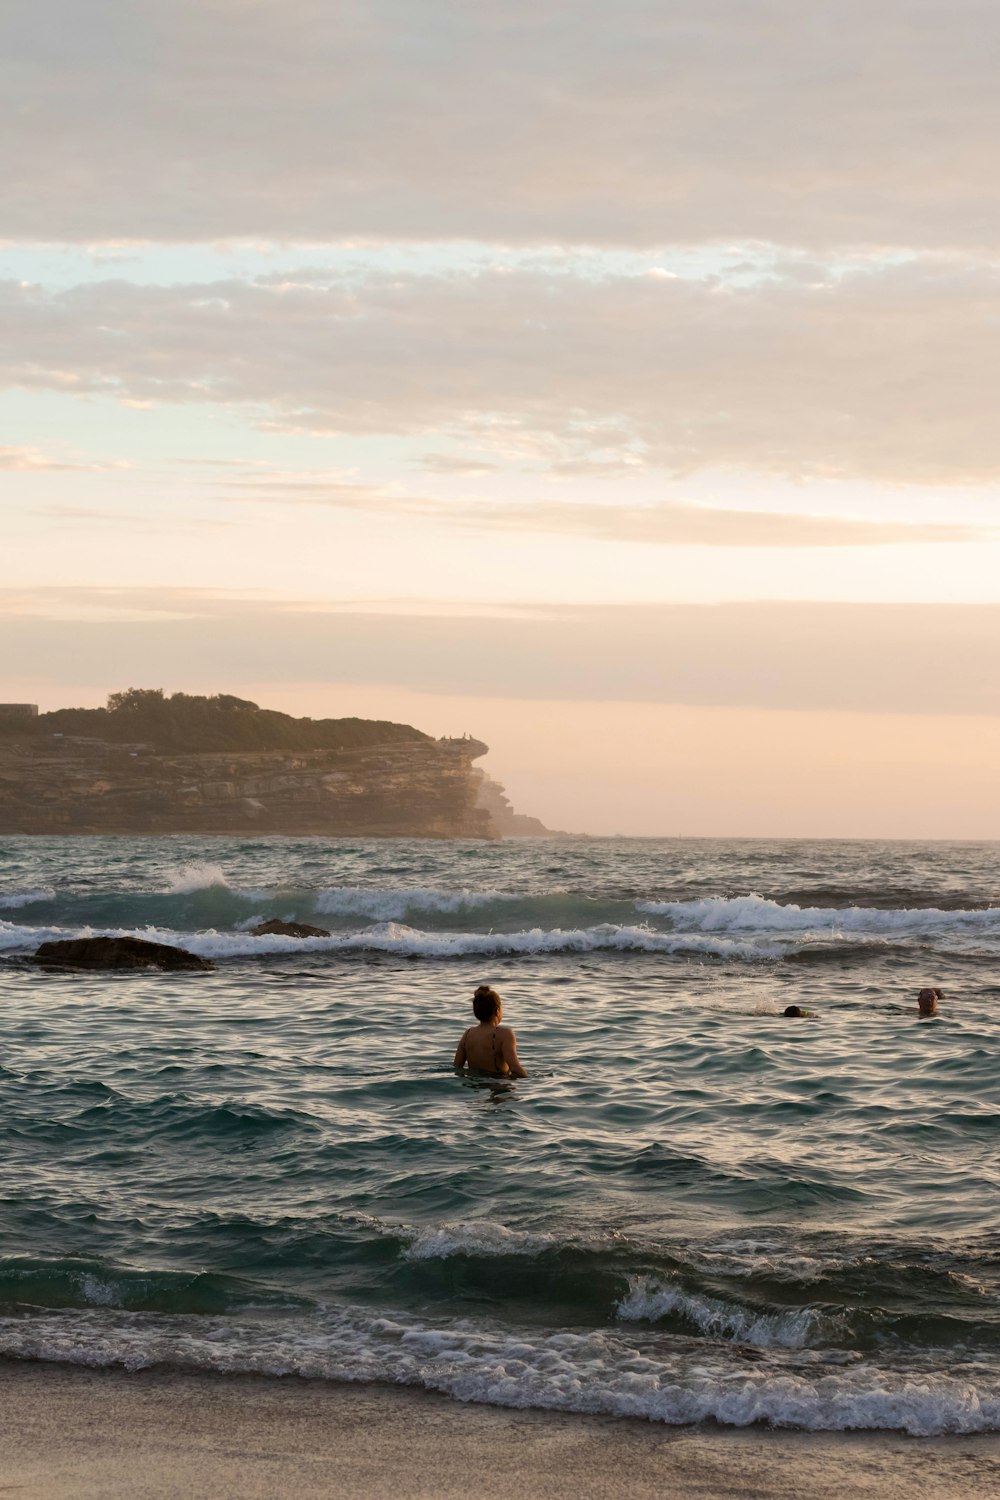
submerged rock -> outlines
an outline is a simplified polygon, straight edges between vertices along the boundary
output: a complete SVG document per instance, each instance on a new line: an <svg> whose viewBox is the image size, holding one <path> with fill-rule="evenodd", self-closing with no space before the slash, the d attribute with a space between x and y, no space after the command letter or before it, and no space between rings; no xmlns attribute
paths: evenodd
<svg viewBox="0 0 1000 1500"><path fill-rule="evenodd" d="M100 936L80 939L49 941L41 944L33 956L35 962L89 969L109 969L214 970L215 964L182 948L131 937Z"/></svg>
<svg viewBox="0 0 1000 1500"><path fill-rule="evenodd" d="M320 937L328 937L332 935L328 930L296 922L285 921L280 919L269 919L248 930L251 935L257 936L274 935L284 935L297 938Z"/></svg>

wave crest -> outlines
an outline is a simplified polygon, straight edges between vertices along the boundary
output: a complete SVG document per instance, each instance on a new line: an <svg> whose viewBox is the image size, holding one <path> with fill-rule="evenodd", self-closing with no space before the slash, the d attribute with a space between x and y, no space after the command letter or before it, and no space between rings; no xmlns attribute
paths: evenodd
<svg viewBox="0 0 1000 1500"><path fill-rule="evenodd" d="M600 951L640 952L703 958L765 960L781 957L780 950L765 945L731 939L664 934L643 926L618 926L606 923L587 929L524 930L510 933L480 932L466 933L430 932L391 922L376 924L360 931L323 938L295 938L277 934L256 937L247 931L186 933L155 927L30 928L0 921L0 951L28 951L43 941L101 935L138 937L181 947L209 959L227 959L272 954L376 952L410 958L457 958L476 955L587 953Z"/></svg>
<svg viewBox="0 0 1000 1500"><path fill-rule="evenodd" d="M46 902L55 898L56 892L52 887L44 887L20 892L0 893L0 909L7 910L15 910L32 905Z"/></svg>
<svg viewBox="0 0 1000 1500"><path fill-rule="evenodd" d="M1000 1390L924 1370L899 1371L798 1350L772 1349L759 1362L747 1364L734 1349L701 1350L693 1362L682 1349L647 1352L610 1331L543 1333L427 1323L347 1309L318 1311L308 1317L203 1316L197 1319L119 1313L105 1308L0 1318L0 1356L99 1367L163 1367L357 1382L386 1381L441 1392L465 1401L513 1407L637 1417L679 1427L709 1420L736 1427L761 1423L815 1431L900 1430L916 1436L1000 1431Z"/></svg>
<svg viewBox="0 0 1000 1500"><path fill-rule="evenodd" d="M762 1313L700 1294L689 1292L650 1276L639 1275L629 1278L629 1292L617 1305L615 1310L617 1318L632 1322L656 1322L672 1315L695 1326L702 1334L766 1348L802 1349L813 1342L822 1326L817 1316L811 1309L801 1308L782 1313Z"/></svg>
<svg viewBox="0 0 1000 1500"><path fill-rule="evenodd" d="M1000 907L946 909L930 908L800 907L794 904L783 905L769 898L751 894L732 898L715 896L693 901L636 900L635 909L643 915L669 918L678 930L801 932L822 930L837 932L884 933L973 928L1000 929Z"/></svg>

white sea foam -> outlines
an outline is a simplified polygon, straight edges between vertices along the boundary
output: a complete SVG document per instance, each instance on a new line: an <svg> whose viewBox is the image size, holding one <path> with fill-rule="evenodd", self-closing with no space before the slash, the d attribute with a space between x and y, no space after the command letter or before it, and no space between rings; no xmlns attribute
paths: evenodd
<svg viewBox="0 0 1000 1500"><path fill-rule="evenodd" d="M540 954L633 951L729 959L765 960L778 956L780 950L762 944L719 937L697 937L656 933L645 927L622 927L607 923L588 929L536 929L505 934L483 932L473 933L429 932L394 923L376 924L360 931L323 938L297 938L276 934L256 936L245 930L188 933L160 927L28 927L0 921L0 951L32 950L43 941L96 936L130 936L181 947L207 958L226 959L268 954L368 951L418 958L448 958L486 954Z"/></svg>
<svg viewBox="0 0 1000 1500"><path fill-rule="evenodd" d="M799 1284L813 1281L847 1266L850 1262L841 1255L829 1253L822 1256L792 1252L787 1242L780 1240L737 1239L730 1241L718 1241L703 1247L687 1247L685 1254L688 1262L702 1270L717 1274L792 1280Z"/></svg>
<svg viewBox="0 0 1000 1500"><path fill-rule="evenodd" d="M780 1314L761 1314L750 1309L698 1294L689 1293L678 1287L649 1276L629 1277L629 1292L616 1306L616 1316L622 1320L655 1322L671 1314L678 1315L707 1335L765 1348L801 1349L812 1343L820 1327L820 1321L810 1309L799 1309Z"/></svg>
<svg viewBox="0 0 1000 1500"><path fill-rule="evenodd" d="M549 1233L514 1230L494 1221L481 1221L446 1223L413 1231L413 1240L404 1253L405 1258L415 1260L446 1258L456 1255L484 1256L511 1255L531 1255L566 1241Z"/></svg>
<svg viewBox="0 0 1000 1500"><path fill-rule="evenodd" d="M383 922L403 920L409 913L453 914L463 911L472 911L507 900L519 899L494 890L451 890L436 888L399 888L390 890L343 886L329 888L320 892L315 901L315 911L329 915L360 916Z"/></svg>
<svg viewBox="0 0 1000 1500"><path fill-rule="evenodd" d="M254 937L247 933L206 932L189 935L156 933L151 929L139 934L160 941L178 941L201 956L213 958L237 957L263 953L375 951L407 957L445 958L489 954L544 954L605 951L631 951L725 958L765 959L774 957L777 951L767 946L724 938L698 938L656 933L643 926L620 927L609 923L586 929L538 929L509 933L474 933L428 932L397 923L378 923L360 931L326 938L299 939L277 935Z"/></svg>
<svg viewBox="0 0 1000 1500"><path fill-rule="evenodd" d="M890 909L856 907L844 908L803 907L793 904L784 905L754 894L735 898L712 897L686 902L645 900L635 902L635 909L644 915L670 918L676 930L714 931L821 932L825 934L851 932L884 934L888 932L906 933L939 930L987 929L1000 930L1000 908L945 910L934 908Z"/></svg>
<svg viewBox="0 0 1000 1500"><path fill-rule="evenodd" d="M183 894L215 887L228 888L229 883L223 871L219 865L207 862L192 862L178 868L170 876L167 889L170 894Z"/></svg>
<svg viewBox="0 0 1000 1500"><path fill-rule="evenodd" d="M87 1302L94 1306L113 1307L121 1300L121 1290L114 1282L98 1278L87 1273L80 1280L80 1289Z"/></svg>
<svg viewBox="0 0 1000 1500"><path fill-rule="evenodd" d="M91 935L90 929L70 930L54 926L44 927L26 926L0 919L0 951L14 952L31 951L41 943L46 941L78 936Z"/></svg>
<svg viewBox="0 0 1000 1500"><path fill-rule="evenodd" d="M603 1252L628 1244L635 1253L658 1254L659 1242L608 1231L573 1233L513 1229L495 1220L452 1221L424 1226L405 1225L355 1214L351 1220L393 1238L409 1240L403 1258L417 1260L467 1256L532 1255L551 1249L572 1248ZM792 1251L786 1240L754 1238L718 1240L707 1245L685 1246L684 1259L691 1266L710 1273L749 1278L767 1276L806 1284L851 1263L840 1254L809 1255ZM629 1291L616 1308L617 1315L627 1321L655 1320L672 1311L694 1306L695 1298L686 1298L657 1278L640 1276L629 1279ZM729 1317L733 1309L702 1297L697 1323L703 1314L706 1330L717 1314ZM784 1327L792 1336L790 1343L779 1337L771 1341L789 1347L801 1347L794 1315ZM810 1313L800 1327L805 1335L815 1320ZM767 1323L760 1324L763 1338L769 1338ZM747 1343L755 1341L741 1333ZM743 1322L742 1313L735 1321Z"/></svg>
<svg viewBox="0 0 1000 1500"><path fill-rule="evenodd" d="M195 861L177 868L170 876L166 891L170 895L183 895L211 889L225 889L238 898L258 902L273 899L273 891L232 885L220 866L212 862Z"/></svg>
<svg viewBox="0 0 1000 1500"><path fill-rule="evenodd" d="M421 1325L404 1316L378 1317L348 1311L319 1313L308 1320L147 1316L94 1309L0 1319L0 1356L132 1369L161 1365L229 1373L253 1373L345 1381L387 1381L443 1392L461 1400L513 1407L596 1413L684 1425L710 1420L741 1427L757 1422L811 1430L888 1429L923 1435L1000 1431L1000 1390L925 1369L892 1370L862 1360L846 1367L835 1358L776 1350L751 1366L721 1347L692 1353L683 1343L649 1352L612 1330L586 1333L472 1330L466 1325Z"/></svg>
<svg viewBox="0 0 1000 1500"><path fill-rule="evenodd" d="M45 887L21 892L0 893L0 909L13 910L54 899L56 892L52 887Z"/></svg>

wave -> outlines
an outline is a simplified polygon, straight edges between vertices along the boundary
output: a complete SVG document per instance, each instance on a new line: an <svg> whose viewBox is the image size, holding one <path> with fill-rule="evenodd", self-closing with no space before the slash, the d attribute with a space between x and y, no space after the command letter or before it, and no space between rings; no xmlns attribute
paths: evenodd
<svg viewBox="0 0 1000 1500"><path fill-rule="evenodd" d="M416 1224L392 1222L356 1212L314 1219L291 1216L195 1216L183 1235L200 1268L219 1254L230 1271L237 1263L256 1279L244 1283L227 1274L135 1268L102 1261L0 1257L0 1303L29 1301L48 1310L68 1306L151 1307L183 1313L204 1311L204 1288L211 1284L241 1302L302 1301L287 1288L288 1278L320 1271L327 1287L337 1266L353 1285L361 1268L379 1267L382 1286L426 1308L435 1298L442 1306L477 1300L479 1288L517 1278L519 1304L534 1303L556 1322L585 1313L591 1322L668 1324L675 1330L726 1342L792 1349L836 1344L845 1349L878 1349L890 1336L916 1354L934 1339L1000 1353L1000 1265L973 1251L958 1255L820 1234L803 1247L797 1233L734 1244L721 1237L695 1242L628 1236L619 1231L520 1229L489 1219ZM164 1098L145 1107L145 1123L158 1129L180 1116L177 1098ZM235 1121L235 1131L256 1130L257 1120ZM204 1124L206 1110L193 1104L190 1117ZM218 1135L218 1121L208 1118L209 1137ZM261 1278L276 1276L282 1285L274 1288ZM226 1120L222 1132L234 1134L234 1121ZM85 1111L90 1124L99 1112Z"/></svg>
<svg viewBox="0 0 1000 1500"><path fill-rule="evenodd" d="M676 1285L667 1285L655 1277L637 1276L630 1279L629 1293L616 1305L616 1317L629 1321L658 1322L671 1314L691 1324L702 1334L767 1348L801 1349L812 1343L823 1324L817 1313L812 1308L802 1308L780 1313L762 1313L688 1291Z"/></svg>
<svg viewBox="0 0 1000 1500"><path fill-rule="evenodd" d="M234 1277L203 1272L141 1271L88 1260L47 1261L26 1257L0 1258L0 1307L59 1309L101 1308L173 1314L198 1315L224 1314L265 1307L302 1307L307 1300L241 1281Z"/></svg>
<svg viewBox="0 0 1000 1500"><path fill-rule="evenodd" d="M33 905L45 903L54 899L56 893L50 886L21 892L14 892L0 893L0 910L14 910Z"/></svg>
<svg viewBox="0 0 1000 1500"><path fill-rule="evenodd" d="M901 885L888 882L880 885L852 886L825 885L771 891L770 898L782 906L819 907L841 909L856 907L884 910L904 909L971 910L994 908L1000 901L1000 894L989 897L971 890L960 891L936 889L909 884Z"/></svg>
<svg viewBox="0 0 1000 1500"><path fill-rule="evenodd" d="M209 862L195 861L178 868L169 876L165 896L185 896L202 892L223 891L238 899L257 903L273 899L274 892L265 889L232 885L219 865Z"/></svg>
<svg viewBox="0 0 1000 1500"><path fill-rule="evenodd" d="M219 865L207 862L192 862L176 869L168 879L167 890L168 894L184 894L199 890L221 887L229 888L229 883L224 873Z"/></svg>
<svg viewBox="0 0 1000 1500"><path fill-rule="evenodd" d="M353 1309L319 1309L307 1316L172 1316L100 1308L0 1318L0 1356L129 1369L160 1367L356 1382L389 1382L441 1392L465 1401L519 1408L582 1412L641 1418L677 1426L709 1421L740 1427L757 1423L819 1431L862 1429L900 1430L916 1436L1000 1431L1000 1388L979 1368L974 1379L921 1366L898 1368L778 1346L748 1361L738 1348L701 1346L693 1357L686 1341L649 1347L614 1329L547 1333L534 1329L471 1328L446 1321L436 1324L393 1313L380 1315Z"/></svg>
<svg viewBox="0 0 1000 1500"><path fill-rule="evenodd" d="M452 915L466 911L477 912L489 906L502 907L526 899L494 890L452 890L437 888L403 888L384 890L359 887L334 887L319 891L313 909L323 915L368 917L378 921L398 921L413 913Z"/></svg>
<svg viewBox="0 0 1000 1500"><path fill-rule="evenodd" d="M531 1256L554 1247L573 1243L546 1231L526 1231L512 1229L494 1221L484 1220L471 1223L446 1223L412 1231L412 1239L403 1254L411 1260L446 1259L458 1255L489 1256Z"/></svg>
<svg viewBox="0 0 1000 1500"><path fill-rule="evenodd" d="M755 894L666 899L575 892L558 887L530 892L443 886L367 886L351 885L250 887L231 883L221 865L203 861L176 867L161 890L57 891L41 886L0 896L0 911L27 911L41 930L142 932L147 929L178 934L243 934L265 915L330 927L337 938L356 936L361 924L377 938L390 928L435 935L450 952L459 935L471 942L470 951L524 951L525 935L553 934L551 951L617 946L646 951L674 951L665 940L730 938L754 945L742 955L776 957L805 945L946 941L951 950L961 946L954 940L979 936L992 948L1000 936L1000 906L966 907L802 906ZM482 938L510 940L510 948L483 949Z"/></svg>
<svg viewBox="0 0 1000 1500"><path fill-rule="evenodd" d="M794 904L785 905L766 897L747 895L727 898L715 896L695 901L636 900L636 910L644 915L669 918L679 930L716 931L799 932L825 930L881 934L888 932L925 932L971 928L1000 931L1000 906L970 909L917 908L888 910L880 907L801 907Z"/></svg>
<svg viewBox="0 0 1000 1500"><path fill-rule="evenodd" d="M257 936L245 931L184 933L156 927L79 928L27 927L0 921L0 951L27 953L43 941L101 935L130 936L187 948L203 958L230 959L264 955L285 955L321 952L326 953L376 952L410 958L458 958L477 955L541 955L600 952L642 952L697 958L768 960L782 956L779 949L753 942L709 937L699 938L659 933L647 927L604 924L584 930L531 930L508 933L482 932L465 933L429 932L390 922L377 924L359 931L322 938L295 938L277 934Z"/></svg>

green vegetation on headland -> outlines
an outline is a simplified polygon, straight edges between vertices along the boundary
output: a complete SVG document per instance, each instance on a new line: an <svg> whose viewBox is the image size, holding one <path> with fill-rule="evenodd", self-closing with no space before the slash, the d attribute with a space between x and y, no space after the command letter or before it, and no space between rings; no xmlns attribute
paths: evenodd
<svg viewBox="0 0 1000 1500"><path fill-rule="evenodd" d="M428 741L430 737L409 725L357 718L323 719L295 718L228 694L201 696L177 692L167 697L162 689L131 688L109 695L105 709L66 708L44 713L33 719L0 721L0 732L22 736L79 736L116 744L144 743L159 752L286 751L353 749L368 746Z"/></svg>

